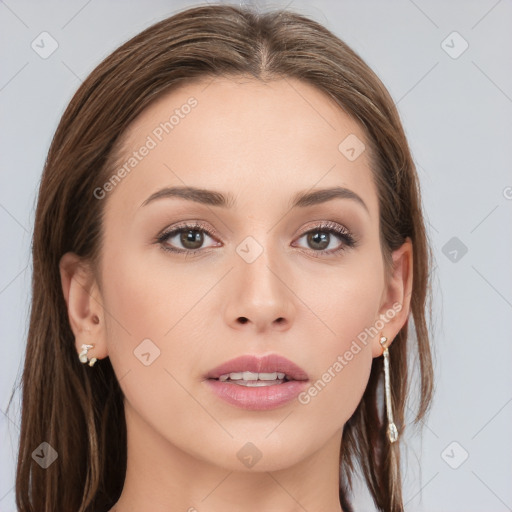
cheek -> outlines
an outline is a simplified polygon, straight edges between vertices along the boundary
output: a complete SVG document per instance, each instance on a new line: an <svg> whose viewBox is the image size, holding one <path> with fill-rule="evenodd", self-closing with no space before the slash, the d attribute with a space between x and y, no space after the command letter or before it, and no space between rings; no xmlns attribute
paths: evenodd
<svg viewBox="0 0 512 512"><path fill-rule="evenodd" d="M335 333L317 339L316 343L318 347L315 352L314 371L309 388L299 398L299 402L309 408L307 415L313 418L322 418L326 421L325 428L329 425L340 427L351 417L361 399L368 382L373 359L372 355L371 338L365 330L372 325L374 308L366 301L363 295L347 295L332 304L332 314L325 317ZM350 298L355 299L351 303Z"/></svg>
<svg viewBox="0 0 512 512"><path fill-rule="evenodd" d="M372 345L379 333L376 327L383 286L383 275L380 261L370 254L366 256L360 253L353 265L348 265L340 269L335 278L316 279L314 289L308 288L308 306L317 318L316 322L317 336L312 338L315 344L315 360L311 362L315 369L314 382L298 401L310 408L312 416L329 415L333 420L341 424L347 421L354 411L360 401L368 382L372 364ZM303 327L312 335L313 321ZM305 296L304 289L301 296Z"/></svg>
<svg viewBox="0 0 512 512"><path fill-rule="evenodd" d="M171 263L156 247L145 253L139 249L139 255L135 251L131 254L112 253L108 258L113 264L104 265L104 289L105 306L110 314L109 326L116 335L120 333L129 345L135 345L145 338L164 341L170 338L177 328L182 328L181 322L186 322L191 308L201 300L219 279L212 273L203 273L198 277L197 272L185 265Z"/></svg>
<svg viewBox="0 0 512 512"><path fill-rule="evenodd" d="M125 398L141 416L151 423L157 413L159 425L173 425L177 413L185 415L190 407L196 417L201 411L185 390L188 386L187 379L192 364L203 345L189 341L206 339L198 330L202 328L193 307L204 297L217 280L214 276L206 276L200 279L183 270L183 266L173 266L160 256L156 259L151 255L136 255L136 251L120 253L106 251L103 280L104 286L103 293L107 327L107 339L109 356Z"/></svg>
<svg viewBox="0 0 512 512"><path fill-rule="evenodd" d="M342 350L347 349L353 339L357 338L359 334L372 327L377 320L384 289L384 278L382 262L379 258L374 256L370 250L353 253L338 268L320 272L311 272L304 277L297 276L294 282L301 284L296 295L303 297L313 316L317 318L316 326L319 334L323 340L322 344L334 350ZM310 319L304 319L312 326L311 315L307 315Z"/></svg>
<svg viewBox="0 0 512 512"><path fill-rule="evenodd" d="M147 251L133 250L114 251L111 246L110 252L105 248L104 280L104 295L108 329L107 339L109 356L125 398L147 423L177 435L179 431L185 440L190 432L183 425L177 426L175 420L176 416L193 418L202 417L204 411L188 392L201 381L197 376L210 366L205 360L205 355L211 357L219 347L206 347L212 344L212 324L206 318L218 304L219 298L216 287L223 272L198 271L197 265L172 262L158 247Z"/></svg>

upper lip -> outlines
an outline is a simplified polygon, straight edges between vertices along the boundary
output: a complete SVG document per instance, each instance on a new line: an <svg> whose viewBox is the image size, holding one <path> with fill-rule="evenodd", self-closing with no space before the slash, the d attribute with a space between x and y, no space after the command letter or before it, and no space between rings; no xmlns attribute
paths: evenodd
<svg viewBox="0 0 512 512"><path fill-rule="evenodd" d="M222 375L247 371L255 373L269 373L278 372L285 373L290 380L308 380L308 375L302 368L288 359L278 354L270 354L262 356L247 354L230 360L221 364L208 372L206 379L217 379Z"/></svg>

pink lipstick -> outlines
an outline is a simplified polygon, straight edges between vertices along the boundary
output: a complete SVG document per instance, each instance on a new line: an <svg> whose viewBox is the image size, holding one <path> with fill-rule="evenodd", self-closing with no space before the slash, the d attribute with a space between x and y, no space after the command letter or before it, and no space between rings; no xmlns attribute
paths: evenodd
<svg viewBox="0 0 512 512"><path fill-rule="evenodd" d="M308 375L303 369L291 361L277 354L270 354L265 356L245 355L226 362L211 370L205 377L205 382L216 395L228 403L240 408L252 410L268 410L282 406L294 399L302 391L307 387Z"/></svg>

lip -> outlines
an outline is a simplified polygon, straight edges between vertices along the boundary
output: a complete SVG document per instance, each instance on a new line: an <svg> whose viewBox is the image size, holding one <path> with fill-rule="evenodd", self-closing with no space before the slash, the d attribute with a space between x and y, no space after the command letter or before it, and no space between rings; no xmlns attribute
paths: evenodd
<svg viewBox="0 0 512 512"><path fill-rule="evenodd" d="M210 379L216 379L225 374L239 372L248 371L256 373L265 373L282 372L295 381L303 381L308 380L308 375L303 369L288 359L278 354L270 354L262 356L258 356L247 354L228 361L220 365L209 371L205 378Z"/></svg>
<svg viewBox="0 0 512 512"><path fill-rule="evenodd" d="M308 375L303 369L291 361L277 354L270 354L264 356L244 355L223 363L210 371L205 377L205 383L217 396L235 407L251 410L268 410L283 406L291 401L307 387ZM237 384L227 381L221 381L217 380L219 376L230 373L234 373L248 371L256 373L269 373L278 372L285 373L291 380L276 384L258 387L250 387Z"/></svg>

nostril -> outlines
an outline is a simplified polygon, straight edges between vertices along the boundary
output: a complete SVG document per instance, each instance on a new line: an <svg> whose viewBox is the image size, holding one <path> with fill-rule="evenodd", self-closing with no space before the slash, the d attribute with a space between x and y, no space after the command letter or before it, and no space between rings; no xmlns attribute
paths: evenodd
<svg viewBox="0 0 512 512"><path fill-rule="evenodd" d="M248 319L245 317L240 317L239 320L242 324L244 324L248 322Z"/></svg>

